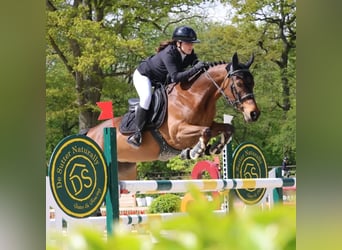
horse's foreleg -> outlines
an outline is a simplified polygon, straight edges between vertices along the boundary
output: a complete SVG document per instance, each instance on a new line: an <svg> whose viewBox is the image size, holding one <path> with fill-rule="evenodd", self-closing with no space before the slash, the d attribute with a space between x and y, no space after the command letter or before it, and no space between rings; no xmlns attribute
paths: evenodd
<svg viewBox="0 0 342 250"><path fill-rule="evenodd" d="M214 122L211 128L213 136L214 137L220 134L221 138L218 140L212 145L208 145L205 151L205 155L219 154L221 153L224 147L228 142L232 135L234 131L234 127L231 124L219 123Z"/></svg>
<svg viewBox="0 0 342 250"><path fill-rule="evenodd" d="M222 132L220 139L216 141L211 145L209 144L206 149L205 152L206 155L216 155L221 153L224 147L224 146L228 141L226 136Z"/></svg>
<svg viewBox="0 0 342 250"><path fill-rule="evenodd" d="M196 159L204 154L206 147L207 144L211 137L211 132L210 128L206 128L204 129L203 129L200 137L199 140L195 146L191 149L188 148L182 151L181 156L182 159Z"/></svg>
<svg viewBox="0 0 342 250"><path fill-rule="evenodd" d="M206 144L204 143L204 139L205 138L201 137L200 136L199 141L189 152L189 155L191 159L196 159L201 156L202 156L206 148Z"/></svg>

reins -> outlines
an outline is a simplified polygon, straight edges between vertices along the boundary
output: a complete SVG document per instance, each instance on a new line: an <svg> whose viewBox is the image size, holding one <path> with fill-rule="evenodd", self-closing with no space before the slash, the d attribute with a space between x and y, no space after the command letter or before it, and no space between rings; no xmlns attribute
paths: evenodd
<svg viewBox="0 0 342 250"><path fill-rule="evenodd" d="M232 100L224 93L224 89L228 86L223 87L223 83L228 79L226 78L230 78L238 73L243 72L251 72L247 69L238 69L238 70L227 72L227 73L223 80L221 84L221 86L217 84L215 80L212 78L207 70L205 70L206 77L212 82L219 91L224 98L228 104L232 105L236 109L238 105L239 104L243 103L246 99L254 98L254 94L252 93L248 93L245 95L241 97L240 96L237 91L235 86L235 82L232 78L231 91L232 93L235 99L236 100Z"/></svg>
<svg viewBox="0 0 342 250"><path fill-rule="evenodd" d="M224 88L220 87L216 82L210 75L207 70L205 70L205 74L208 79L211 80L211 81L219 91L223 97L224 97L228 104L233 105L234 101L233 103L229 98L224 92L224 90L226 87ZM229 79L229 74L226 74L226 75L221 84L222 86L224 82L224 80L225 82L228 77Z"/></svg>

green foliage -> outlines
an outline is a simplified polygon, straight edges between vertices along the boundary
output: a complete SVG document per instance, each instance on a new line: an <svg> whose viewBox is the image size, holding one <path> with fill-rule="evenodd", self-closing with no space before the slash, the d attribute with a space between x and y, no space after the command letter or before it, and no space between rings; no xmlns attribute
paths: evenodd
<svg viewBox="0 0 342 250"><path fill-rule="evenodd" d="M267 54L260 46L259 41L268 41L270 33L265 34L263 31L264 26L249 22L240 20L237 25L216 24L208 24L206 28L201 35L205 38L202 42L196 49L197 53L206 61L216 61L221 60L230 61L231 57L235 51L238 52L240 60L243 62L247 61L253 52L255 56L255 60L251 68L255 82L254 92L258 106L261 111L261 115L258 121L254 123L245 123L241 114L226 103L224 99L220 98L217 103L217 108L216 121L223 121L223 114L229 114L234 116L233 123L235 127L235 132L233 136L233 145L237 145L245 141L249 141L254 142L262 148L269 165L280 165L281 161L285 154L290 155L291 161L295 164L296 154L296 142L295 138L296 130L296 115L295 110L296 106L295 93L296 82L295 75L295 55L294 51L289 51L289 58L286 76L288 80L288 85L290 89L288 97L292 108L286 112L278 106L283 102L284 96L282 78L282 72L276 62L283 49L278 46L282 42L277 41L277 46L273 46L269 45Z"/></svg>
<svg viewBox="0 0 342 250"><path fill-rule="evenodd" d="M167 167L173 170L186 171L192 172L191 171L194 166L198 161L207 160L213 160L213 157L211 156L204 156L199 158L195 160L187 159L189 160L183 160L178 156L171 159L167 162Z"/></svg>
<svg viewBox="0 0 342 250"><path fill-rule="evenodd" d="M151 176L151 173L155 174L153 176L158 173L163 173L163 179L167 179L168 177L172 175L172 170L166 167L166 164L168 163L161 161L154 161L152 162L142 162L137 164L137 169L138 179L142 180L146 179L150 179L149 176ZM152 179L156 179L156 177L152 177Z"/></svg>
<svg viewBox="0 0 342 250"><path fill-rule="evenodd" d="M205 160L213 160L213 156L203 156L198 159L194 160L188 159L190 160L184 160L177 156L172 158L167 161L142 162L137 164L138 179L156 179L157 174L163 179L172 179L176 176L183 176L184 179L188 179L194 166L198 161Z"/></svg>
<svg viewBox="0 0 342 250"><path fill-rule="evenodd" d="M271 210L249 209L242 211L231 212L226 215L218 215L213 213L216 204L203 199L200 192L194 189L190 192L195 199L188 207L189 210L188 215L173 218L163 221L152 221L145 226L150 231L151 235L141 234L137 234L133 232L128 232L118 225L115 227L114 236L104 239L103 234L90 229L81 229L73 233L68 231L69 236L62 236L56 239L56 236L47 239L47 250L73 249L92 250L123 249L138 250L140 249L151 250L171 249L169 250L205 250L231 249L242 250L291 250L296 249L296 212L295 207L276 206Z"/></svg>
<svg viewBox="0 0 342 250"><path fill-rule="evenodd" d="M296 159L296 52L295 44L296 18L295 1L241 1L231 0L222 2L231 4L235 10L233 14L227 6L227 14L234 17L231 23L222 23L214 22L200 15L202 10L194 8L203 1L185 1L175 0L166 2L112 1L100 3L92 1L79 5L61 0L47 1L53 4L57 10L47 9L47 65L46 69L47 83L46 97L47 103L46 127L47 135L47 160L58 141L64 137L78 132L79 120L77 116L84 110L98 111L94 101L112 100L115 116L120 116L128 110L128 98L137 96L134 87L130 84L133 72L141 59L153 54L160 41L169 39L175 26L186 24L194 27L201 42L194 47L201 61L230 61L234 52L238 52L240 60L245 63L253 52L256 60L251 68L256 83L254 93L262 115L256 123L245 124L241 114L225 103L224 99L220 98L217 104L217 121L223 121L223 113L235 116L233 123L236 129L232 143L236 145L244 141L253 141L262 148L269 165L280 165L282 159L285 154L290 156L290 161L295 165ZM165 163L148 163L138 166L143 172L139 177L143 179L150 173L165 171L167 177L177 172L190 171L194 163L176 157ZM90 88L77 93L74 73L79 72L79 79L90 79L84 85ZM78 97L91 92L92 89L100 92L92 98L84 100L84 107L80 107ZM291 109L286 110L281 107L288 98ZM287 18L288 22L281 23L277 17ZM59 54L53 44L53 40L60 50ZM282 55L287 55L287 60L283 61ZM285 24L282 35L281 24ZM259 15L264 11L265 16Z"/></svg>
<svg viewBox="0 0 342 250"><path fill-rule="evenodd" d="M169 194L164 194L159 196L153 200L149 208L148 212L151 213L166 213L179 212L180 210L181 200L179 196L174 194L171 194L167 193Z"/></svg>
<svg viewBox="0 0 342 250"><path fill-rule="evenodd" d="M75 92L72 84L73 80L59 60L58 61L54 55L47 58L46 89L46 159L48 160L58 142L65 137L78 132L78 110L75 103L76 99L76 92Z"/></svg>
<svg viewBox="0 0 342 250"><path fill-rule="evenodd" d="M125 79L121 77L113 78L107 77L109 78L104 79L104 82L102 94L102 100L111 101L113 102L113 108L114 116L116 117L124 115L128 110L129 109L128 104L128 99L130 98L134 98L138 96L136 93L135 89L132 84L128 84L126 79L125 81Z"/></svg>

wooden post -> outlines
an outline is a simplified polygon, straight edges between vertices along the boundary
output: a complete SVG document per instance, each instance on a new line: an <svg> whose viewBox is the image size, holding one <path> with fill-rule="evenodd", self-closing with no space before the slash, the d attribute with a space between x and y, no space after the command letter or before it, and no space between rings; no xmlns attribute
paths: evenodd
<svg viewBox="0 0 342 250"><path fill-rule="evenodd" d="M107 235L113 235L113 225L119 221L119 193L118 170L117 156L116 135L116 128L104 128L104 154L107 162L108 172L108 187L106 197L106 221Z"/></svg>

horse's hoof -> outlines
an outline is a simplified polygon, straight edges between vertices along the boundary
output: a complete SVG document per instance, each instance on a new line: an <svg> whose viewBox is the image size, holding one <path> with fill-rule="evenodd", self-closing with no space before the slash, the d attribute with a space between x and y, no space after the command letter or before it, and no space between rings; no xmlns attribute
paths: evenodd
<svg viewBox="0 0 342 250"><path fill-rule="evenodd" d="M218 146L217 144L216 146L215 146L211 148L210 147L209 153L210 151L210 155L217 155L221 153L223 148Z"/></svg>
<svg viewBox="0 0 342 250"><path fill-rule="evenodd" d="M196 151L192 150L190 150L190 158L194 160L198 158L203 154L203 150L201 149L200 149Z"/></svg>

